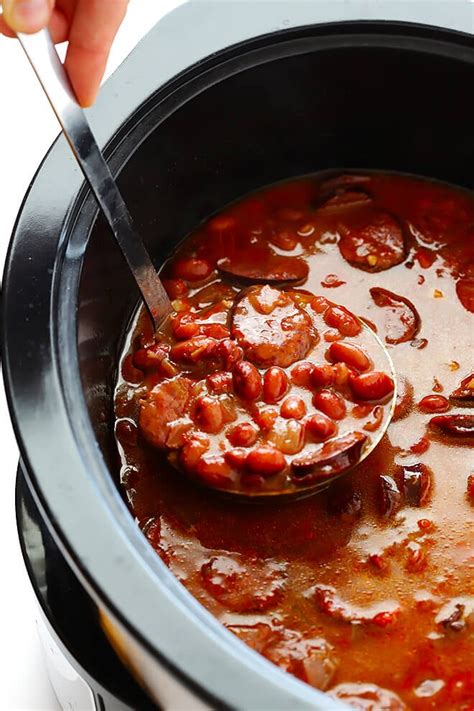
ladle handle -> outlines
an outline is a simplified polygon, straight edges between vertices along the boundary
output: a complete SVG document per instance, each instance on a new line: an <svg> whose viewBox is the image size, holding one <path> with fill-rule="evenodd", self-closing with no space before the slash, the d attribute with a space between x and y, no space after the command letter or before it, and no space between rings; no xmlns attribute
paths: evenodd
<svg viewBox="0 0 474 711"><path fill-rule="evenodd" d="M95 140L84 112L78 103L71 85L47 29L31 35L21 34L17 35L22 47L46 94L63 130L65 136L91 188L135 279L156 328L160 326L172 310L170 301L141 239L134 229L132 219L107 163Z"/></svg>

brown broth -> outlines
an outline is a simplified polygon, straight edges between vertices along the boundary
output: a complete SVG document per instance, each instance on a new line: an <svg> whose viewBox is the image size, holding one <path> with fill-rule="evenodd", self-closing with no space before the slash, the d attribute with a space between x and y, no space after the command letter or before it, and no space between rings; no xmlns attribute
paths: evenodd
<svg viewBox="0 0 474 711"><path fill-rule="evenodd" d="M192 484L167 464L162 455L142 442L135 430L119 443L123 486L132 511L158 553L180 581L226 626L281 667L327 691L343 683L373 684L398 694L385 706L380 700L356 708L424 709L474 709L474 507L467 494L467 478L474 470L473 440L434 435L426 426L432 416L416 407L420 399L435 392L447 397L473 369L474 196L448 186L407 176L373 173L356 183L370 194L376 207L396 217L402 225L408 250L402 262L378 273L352 266L341 256L338 245L342 226L355 208L318 211L325 177L317 176L269 188L226 209L222 215L236 219L239 228L228 233L205 224L181 246L176 257L203 256L212 263L223 256L265 264L271 250L282 256L299 256L309 264L309 275L303 288L341 304L375 324L382 339L387 311L374 303L368 290L377 286L407 298L418 310L422 327L412 340L388 346L398 374L413 386L413 401L405 415L392 423L383 441L367 460L323 494L293 503L252 505L235 502ZM389 475L400 484L403 467L424 464L432 485L418 501L409 495L392 515L384 515L380 492L380 475ZM116 416L137 421L137 400L144 382L132 385L120 378L116 390ZM124 351L122 362L138 334L147 328L142 314ZM463 403L453 403L448 414L473 414ZM268 245L278 225L285 234L276 238L285 248ZM172 278L172 262L165 269ZM283 217L277 210L291 208ZM216 281L215 272L205 283Z"/></svg>

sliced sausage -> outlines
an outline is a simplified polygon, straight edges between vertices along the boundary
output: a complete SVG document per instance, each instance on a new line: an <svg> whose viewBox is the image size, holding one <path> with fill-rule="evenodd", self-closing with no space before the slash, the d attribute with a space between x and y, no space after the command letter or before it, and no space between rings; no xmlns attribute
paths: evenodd
<svg viewBox="0 0 474 711"><path fill-rule="evenodd" d="M239 284L270 284L274 285L297 284L304 282L308 275L308 266L306 262L296 257L286 257L270 253L264 261L260 261L226 257L219 260L217 266L221 275Z"/></svg>
<svg viewBox="0 0 474 711"><path fill-rule="evenodd" d="M417 310L411 301L404 297L387 290L380 287L374 287L370 289L370 293L376 305L384 309L385 321L384 320L385 340L386 342L394 345L413 340L420 330L421 324L421 320Z"/></svg>
<svg viewBox="0 0 474 711"><path fill-rule="evenodd" d="M248 360L260 367L279 366L285 368L306 356L316 342L317 338L310 316L296 303L289 292L283 292L269 286L254 286L245 290L236 302L231 314L231 327L232 335L243 349Z"/></svg>
<svg viewBox="0 0 474 711"><path fill-rule="evenodd" d="M456 438L474 438L474 415L459 415L439 415L432 418L429 423L431 429Z"/></svg>
<svg viewBox="0 0 474 711"><path fill-rule="evenodd" d="M308 477L316 479L332 476L354 465L359 461L363 447L368 438L360 432L354 432L330 441L318 448L308 451L293 459L292 464L292 473L295 480L303 480L308 481Z"/></svg>
<svg viewBox="0 0 474 711"><path fill-rule="evenodd" d="M139 417L139 427L146 440L152 445L161 449L167 448L170 435L173 429L173 423L184 416L191 396L192 384L190 380L180 376L160 383L151 390L141 402Z"/></svg>
<svg viewBox="0 0 474 711"><path fill-rule="evenodd" d="M376 210L364 210L361 214L340 225L339 230L341 235L339 243L339 248L342 255L350 264L366 271L377 272L388 269L404 261L406 255L404 235L400 223L388 213Z"/></svg>
<svg viewBox="0 0 474 711"><path fill-rule="evenodd" d="M237 612L246 612L267 610L277 604L283 595L286 579L286 565L270 561L249 561L238 554L214 556L201 567L201 578L206 591L227 608Z"/></svg>

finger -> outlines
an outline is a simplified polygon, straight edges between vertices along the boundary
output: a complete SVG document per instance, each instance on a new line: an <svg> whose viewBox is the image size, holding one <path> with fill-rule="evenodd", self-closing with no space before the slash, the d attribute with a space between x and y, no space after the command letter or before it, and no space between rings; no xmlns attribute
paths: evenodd
<svg viewBox="0 0 474 711"><path fill-rule="evenodd" d="M106 66L111 46L126 12L128 0L78 0L71 26L69 36L69 45L65 62L65 66L79 102L84 107L92 105L96 97Z"/></svg>
<svg viewBox="0 0 474 711"><path fill-rule="evenodd" d="M54 0L3 0L3 19L14 32L34 33L48 25L54 4Z"/></svg>
<svg viewBox="0 0 474 711"><path fill-rule="evenodd" d="M49 28L52 38L55 43L61 43L67 40L69 30L68 23L62 12L54 11L51 17ZM7 37L14 38L16 35L6 22L4 18L0 14L0 33Z"/></svg>
<svg viewBox="0 0 474 711"><path fill-rule="evenodd" d="M0 33L7 37L11 38L15 37L15 33L11 30L2 16L0 14Z"/></svg>

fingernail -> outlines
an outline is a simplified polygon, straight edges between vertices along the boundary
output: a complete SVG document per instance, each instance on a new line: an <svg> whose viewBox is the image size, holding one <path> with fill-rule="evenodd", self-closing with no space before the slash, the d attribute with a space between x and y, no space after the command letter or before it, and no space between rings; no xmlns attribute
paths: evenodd
<svg viewBox="0 0 474 711"><path fill-rule="evenodd" d="M15 31L22 32L33 32L37 31L47 24L49 17L49 4L48 0L3 0L3 11L7 22Z"/></svg>

